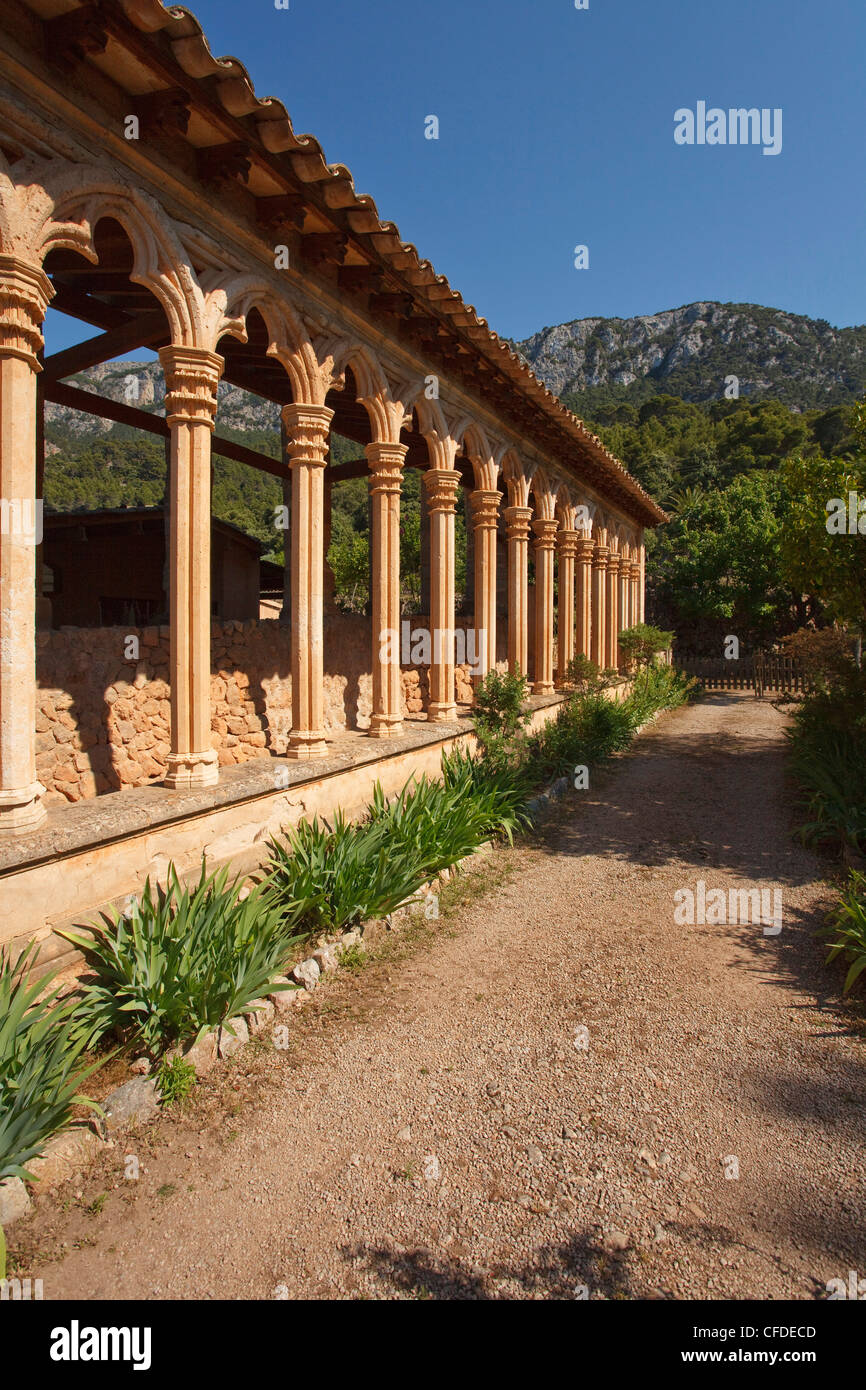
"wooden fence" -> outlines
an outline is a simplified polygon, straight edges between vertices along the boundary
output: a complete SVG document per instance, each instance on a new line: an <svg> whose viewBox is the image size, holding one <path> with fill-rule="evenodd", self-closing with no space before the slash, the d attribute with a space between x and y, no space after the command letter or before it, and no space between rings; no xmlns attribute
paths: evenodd
<svg viewBox="0 0 866 1390"><path fill-rule="evenodd" d="M752 689L759 698L769 691L776 693L805 693L812 688L812 682L805 674L799 662L792 658L778 654L757 652L753 655L733 659L700 657L686 654L675 654L674 665L687 674L696 677L708 689Z"/></svg>

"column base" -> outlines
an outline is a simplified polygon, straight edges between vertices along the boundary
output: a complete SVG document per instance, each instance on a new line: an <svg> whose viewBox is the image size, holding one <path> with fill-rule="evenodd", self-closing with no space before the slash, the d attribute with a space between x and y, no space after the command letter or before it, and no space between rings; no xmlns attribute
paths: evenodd
<svg viewBox="0 0 866 1390"><path fill-rule="evenodd" d="M173 790L191 790L216 785L219 780L218 753L212 749L199 753L177 754L169 754L166 776L163 780L164 787Z"/></svg>
<svg viewBox="0 0 866 1390"><path fill-rule="evenodd" d="M380 738L397 737L404 733L402 716L381 714L372 714L368 733L370 737Z"/></svg>
<svg viewBox="0 0 866 1390"><path fill-rule="evenodd" d="M46 817L46 809L41 799L44 795L46 788L37 780L28 787L0 792L0 836L14 836L28 833L39 827Z"/></svg>
<svg viewBox="0 0 866 1390"><path fill-rule="evenodd" d="M428 707L428 712L427 716L428 722L453 722L457 720L457 707L455 703L447 704L431 702Z"/></svg>
<svg viewBox="0 0 866 1390"><path fill-rule="evenodd" d="M536 695L549 694L555 693L555 687L553 681L535 681L532 686L532 693Z"/></svg>
<svg viewBox="0 0 866 1390"><path fill-rule="evenodd" d="M328 752L328 746L322 731L294 731L290 733L286 753L288 759L309 761L325 757Z"/></svg>

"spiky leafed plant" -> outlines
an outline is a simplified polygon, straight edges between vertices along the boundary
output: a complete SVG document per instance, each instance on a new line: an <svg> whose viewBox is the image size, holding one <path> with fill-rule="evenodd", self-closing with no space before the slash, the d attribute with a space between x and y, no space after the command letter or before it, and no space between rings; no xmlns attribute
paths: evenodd
<svg viewBox="0 0 866 1390"><path fill-rule="evenodd" d="M95 1104L81 1093L80 1086L102 1065L103 1059L89 1065L82 1064L88 1036L80 1025L76 1000L58 1003L59 989L43 978L35 979L32 970L39 949L32 943L13 964L9 950L0 951L0 1179L10 1176L29 1177L26 1165L42 1152L48 1138L71 1121L74 1106Z"/></svg>
<svg viewBox="0 0 866 1390"><path fill-rule="evenodd" d="M424 867L408 847L391 840L386 823L352 824L338 811L332 827L316 817L311 821L304 820L286 831L282 839L271 840L268 882L286 912L309 932L335 931L368 918L386 916L411 897L425 880Z"/></svg>
<svg viewBox="0 0 866 1390"><path fill-rule="evenodd" d="M288 912L266 882L255 885L245 897L240 891L241 879L229 881L227 868L208 876L203 863L199 883L191 889L182 883L172 863L166 886L153 888L149 879L140 898L132 900L125 915L113 912L92 928L92 936L70 931L63 934L82 951L97 978L85 988L82 1007L93 1039L114 1032L125 1040L140 1042L154 1057L172 1042L195 1037L250 1010L250 1005L268 991L301 937L296 916Z"/></svg>

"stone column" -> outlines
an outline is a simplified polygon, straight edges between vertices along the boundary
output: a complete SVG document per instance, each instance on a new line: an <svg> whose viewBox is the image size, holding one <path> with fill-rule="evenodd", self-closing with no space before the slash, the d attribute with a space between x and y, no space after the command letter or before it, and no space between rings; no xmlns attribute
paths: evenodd
<svg viewBox="0 0 866 1390"><path fill-rule="evenodd" d="M557 534L558 568L558 653L557 674L560 685L565 682L569 665L574 655L575 635L575 562L580 538L578 531L561 528Z"/></svg>
<svg viewBox="0 0 866 1390"><path fill-rule="evenodd" d="M646 557L645 546L641 542L639 553L638 607L639 616L638 621L642 623L645 622L645 599L646 577Z"/></svg>
<svg viewBox="0 0 866 1390"><path fill-rule="evenodd" d="M472 493L470 487L464 487L463 495L465 545L465 577L462 610L462 616L469 616L473 611L474 603L475 546L472 519L472 509L471 505Z"/></svg>
<svg viewBox="0 0 866 1390"><path fill-rule="evenodd" d="M640 610L639 598L640 576L641 570L639 561L633 560L630 566L630 602L631 626L641 621L639 616Z"/></svg>
<svg viewBox="0 0 866 1390"><path fill-rule="evenodd" d="M431 596L431 546L432 528L429 522L429 512L426 489L424 485L426 473L422 479L419 498L420 544L420 613L428 618L429 626L433 626L431 614L432 603Z"/></svg>
<svg viewBox="0 0 866 1390"><path fill-rule="evenodd" d="M369 486L372 505L372 578L373 704L369 734L374 737L390 737L402 734L402 690L400 652L400 498L403 466L408 446L397 443L375 442L367 445L365 451L371 471Z"/></svg>
<svg viewBox="0 0 866 1390"><path fill-rule="evenodd" d="M606 665L606 574L609 551L607 546L595 543L593 554L591 636L592 660L601 671Z"/></svg>
<svg viewBox="0 0 866 1390"><path fill-rule="evenodd" d="M35 569L37 544L42 538L41 499L36 499L37 376L43 340L40 329L53 289L42 269L10 255L0 255L0 834L23 834L35 828L45 816L44 788L36 776L35 727Z"/></svg>
<svg viewBox="0 0 866 1390"><path fill-rule="evenodd" d="M424 473L422 495L429 518L430 595L428 611L432 645L429 688L428 722L443 722L456 719L454 614L455 602L455 517L457 492L461 475L454 470L431 469Z"/></svg>
<svg viewBox="0 0 866 1390"><path fill-rule="evenodd" d="M291 627L292 619L291 586L291 492L292 488L290 464L290 442L285 421L281 415L281 460L285 469L285 474L281 480L282 502L288 523L283 532L283 600L279 620L281 626Z"/></svg>
<svg viewBox="0 0 866 1390"><path fill-rule="evenodd" d="M495 667L496 657L496 575L498 515L500 495L497 490L475 489L471 498L475 560L474 574L475 588L474 621L477 665L474 675L476 683Z"/></svg>
<svg viewBox="0 0 866 1390"><path fill-rule="evenodd" d="M619 597L619 575L621 556L616 552L611 552L608 559L606 629L606 666L612 669L618 669Z"/></svg>
<svg viewBox="0 0 866 1390"><path fill-rule="evenodd" d="M536 537L534 545L535 559L535 587L536 609L535 634L535 676L532 690L536 694L552 693L554 689L553 671L554 581L554 557L556 542L557 524L556 520L537 519L531 524Z"/></svg>
<svg viewBox="0 0 866 1390"><path fill-rule="evenodd" d="M158 351L166 382L166 419L170 432L170 622L171 748L164 785L175 790L215 785L219 775L217 751L212 747L210 699L211 577L211 442L217 403L217 389L224 363L220 356L204 349L169 345Z"/></svg>
<svg viewBox="0 0 866 1390"><path fill-rule="evenodd" d="M594 544L591 538L584 536L579 539L577 547L577 652L591 660L592 606L592 567Z"/></svg>
<svg viewBox="0 0 866 1390"><path fill-rule="evenodd" d="M632 624L630 602L631 588L631 562L623 559L621 564L619 586L619 631L627 630Z"/></svg>
<svg viewBox="0 0 866 1390"><path fill-rule="evenodd" d="M504 512L507 528L508 560L508 658L510 670L526 677L528 673L528 633L529 623L528 600L528 549L532 515L532 508L510 505Z"/></svg>
<svg viewBox="0 0 866 1390"><path fill-rule="evenodd" d="M324 475L332 410L322 405L289 404L283 407L282 415L291 480L291 610L292 724L286 755L295 760L311 760L327 754L324 726L324 668L323 603L324 569Z"/></svg>

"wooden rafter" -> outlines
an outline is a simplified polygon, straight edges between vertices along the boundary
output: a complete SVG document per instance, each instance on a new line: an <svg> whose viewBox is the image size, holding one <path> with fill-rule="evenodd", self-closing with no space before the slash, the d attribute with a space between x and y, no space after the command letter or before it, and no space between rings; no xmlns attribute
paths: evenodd
<svg viewBox="0 0 866 1390"><path fill-rule="evenodd" d="M56 381L45 382L45 400L95 416L112 420L163 437L168 437L170 432L165 418ZM278 461L218 435L214 435L212 452L284 479L287 469Z"/></svg>

